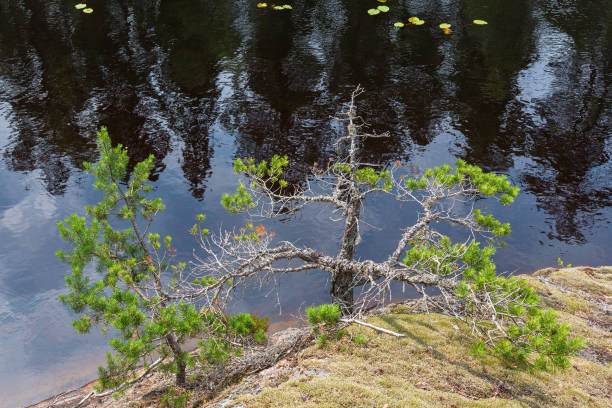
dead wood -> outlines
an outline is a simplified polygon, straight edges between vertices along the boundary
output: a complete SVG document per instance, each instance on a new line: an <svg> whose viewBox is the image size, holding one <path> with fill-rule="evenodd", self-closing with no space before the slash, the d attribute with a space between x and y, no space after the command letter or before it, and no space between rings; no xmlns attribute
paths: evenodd
<svg viewBox="0 0 612 408"><path fill-rule="evenodd" d="M220 392L228 386L237 382L245 376L261 371L272 366L282 359L289 355L297 353L306 347L312 340L312 332L311 328L293 328L282 331L272 336L270 340L271 345L259 351L252 351L247 355L232 360L227 364L213 369L205 374L198 382L196 386L198 389L204 391L204 395L196 404L200 403L205 399L209 400L213 398Z"/></svg>

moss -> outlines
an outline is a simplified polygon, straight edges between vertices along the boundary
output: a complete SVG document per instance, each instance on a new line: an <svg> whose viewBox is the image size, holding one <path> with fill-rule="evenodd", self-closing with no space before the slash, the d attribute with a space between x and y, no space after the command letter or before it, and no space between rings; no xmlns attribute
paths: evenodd
<svg viewBox="0 0 612 408"><path fill-rule="evenodd" d="M574 267L572 268L549 268L538 271L533 274L537 277L540 276L548 278L551 282L577 293L583 293L602 301L609 297L612 292L612 267L601 267L597 268L585 267Z"/></svg>
<svg viewBox="0 0 612 408"><path fill-rule="evenodd" d="M590 312L595 306L583 298L566 290L563 291L555 287L546 284L531 277L526 277L530 284L536 288L538 294L542 299L544 305L557 310L571 313L582 312Z"/></svg>
<svg viewBox="0 0 612 408"><path fill-rule="evenodd" d="M430 406L435 407L463 406L478 407L548 406L552 407L607 406L607 384L612 383L612 375L607 367L577 358L573 362L575 367L566 372L530 374L505 365L494 359L477 360L471 357L469 351L472 341L467 328L445 316L434 314L395 314L369 319L370 323L405 333L409 337L401 339L380 335L368 329L357 326L349 328L350 334L365 337L368 341L368 347L356 347L350 341L331 342L327 350L312 347L304 351L301 357L301 366L306 369L323 370L331 374L325 377L313 376L282 384L277 388L267 388L259 395L242 397L234 402L249 407L287 407L291 406L318 407L380 407L386 404L390 407Z"/></svg>
<svg viewBox="0 0 612 408"><path fill-rule="evenodd" d="M311 347L303 351L299 358L301 368L311 372L327 372L329 376L305 375L294 381L286 382L275 388L265 388L259 395L241 397L227 407L242 404L247 407L406 407L588 407L608 407L612 381L612 373L608 366L577 357L572 359L573 367L564 372L532 374L504 364L493 358L478 360L471 357L470 350L473 340L466 326L449 317L436 314L410 314L410 307L395 306L390 314L371 318L368 322L408 335L400 339L380 334L358 325L348 328L349 336L339 341L331 341L326 349ZM610 331L592 326L589 316L601 312L598 305L572 293L593 288L597 291L610 285L612 274L597 270L591 272L554 269L534 276L543 276L571 291L564 292L557 288L547 286L535 278L527 277L542 295L545 304L557 306L561 318L571 323L574 333L586 338L589 349L610 356L611 342ZM349 339L358 335L367 342L365 347L356 345Z"/></svg>

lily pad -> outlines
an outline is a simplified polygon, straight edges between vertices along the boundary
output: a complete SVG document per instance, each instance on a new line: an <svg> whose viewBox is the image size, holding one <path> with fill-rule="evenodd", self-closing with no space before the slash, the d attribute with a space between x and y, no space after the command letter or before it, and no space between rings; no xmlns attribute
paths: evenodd
<svg viewBox="0 0 612 408"><path fill-rule="evenodd" d="M414 16L412 18L411 16L408 20L409 22L414 24L415 22L421 20L418 17Z"/></svg>
<svg viewBox="0 0 612 408"><path fill-rule="evenodd" d="M473 23L479 25L485 25L489 24L487 22L483 20L480 20L476 19L478 20L473 20Z"/></svg>
<svg viewBox="0 0 612 408"><path fill-rule="evenodd" d="M405 24L401 22L397 22L393 24L395 25L393 26L400 28L405 26Z"/></svg>
<svg viewBox="0 0 612 408"><path fill-rule="evenodd" d="M285 9L292 9L292 6L288 5L283 5L282 7Z"/></svg>
<svg viewBox="0 0 612 408"><path fill-rule="evenodd" d="M80 4L76 4L75 7L78 10L84 9L86 6L86 4L82 3L78 3Z"/></svg>
<svg viewBox="0 0 612 408"><path fill-rule="evenodd" d="M426 22L423 20L418 19L420 20L413 22L414 25L422 25Z"/></svg>
<svg viewBox="0 0 612 408"><path fill-rule="evenodd" d="M376 15L380 13L380 10L376 9L370 9L367 11L369 15Z"/></svg>
<svg viewBox="0 0 612 408"><path fill-rule="evenodd" d="M382 12L387 12L389 11L389 7L387 6L381 5L376 8Z"/></svg>
<svg viewBox="0 0 612 408"><path fill-rule="evenodd" d="M258 8L262 8L267 7L267 3L258 3L257 6Z"/></svg>
<svg viewBox="0 0 612 408"><path fill-rule="evenodd" d="M86 8L82 10L84 11L82 12L89 14L93 12L94 11L93 8Z"/></svg>
<svg viewBox="0 0 612 408"><path fill-rule="evenodd" d="M452 25L447 23L443 23L438 26L442 29L449 29L451 26Z"/></svg>
<svg viewBox="0 0 612 408"><path fill-rule="evenodd" d="M376 0L381 3L385 3L388 1L386 0Z"/></svg>
<svg viewBox="0 0 612 408"><path fill-rule="evenodd" d="M448 28L444 28L443 31L445 35L448 35L452 33L452 30Z"/></svg>
<svg viewBox="0 0 612 408"><path fill-rule="evenodd" d="M272 8L275 10L282 10L284 9L283 6L276 6Z"/></svg>

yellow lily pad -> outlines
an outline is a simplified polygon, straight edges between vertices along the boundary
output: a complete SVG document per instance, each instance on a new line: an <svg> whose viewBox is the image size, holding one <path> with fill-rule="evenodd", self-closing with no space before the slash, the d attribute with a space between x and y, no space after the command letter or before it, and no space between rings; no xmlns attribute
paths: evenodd
<svg viewBox="0 0 612 408"><path fill-rule="evenodd" d="M388 1L386 0L376 0L381 3L385 3Z"/></svg>
<svg viewBox="0 0 612 408"><path fill-rule="evenodd" d="M418 19L420 20L413 22L414 25L422 25L426 22L423 20Z"/></svg>
<svg viewBox="0 0 612 408"><path fill-rule="evenodd" d="M82 3L78 3L80 4L76 4L75 7L78 10L84 9L86 6L86 4Z"/></svg>
<svg viewBox="0 0 612 408"><path fill-rule="evenodd" d="M367 11L369 15L376 15L380 13L380 10L376 9L370 9Z"/></svg>
<svg viewBox="0 0 612 408"><path fill-rule="evenodd" d="M412 18L411 16L408 20L409 22L414 24L415 22L421 20L418 17L414 16Z"/></svg>
<svg viewBox="0 0 612 408"><path fill-rule="evenodd" d="M82 12L89 14L93 12L94 11L93 8L86 8L82 10L84 11Z"/></svg>
<svg viewBox="0 0 612 408"><path fill-rule="evenodd" d="M267 3L258 3L257 6L258 8L262 8L267 7Z"/></svg>
<svg viewBox="0 0 612 408"><path fill-rule="evenodd" d="M479 25L484 25L488 24L487 22L483 20L477 20L479 19L475 20L474 19L473 23Z"/></svg>
<svg viewBox="0 0 612 408"><path fill-rule="evenodd" d="M393 26L400 28L405 26L405 24L401 22L397 22L393 24L395 25Z"/></svg>
<svg viewBox="0 0 612 408"><path fill-rule="evenodd" d="M376 8L382 12L387 12L389 11L389 7L387 6L381 5Z"/></svg>
<svg viewBox="0 0 612 408"><path fill-rule="evenodd" d="M451 26L452 25L447 23L443 23L438 26L442 29L449 29Z"/></svg>

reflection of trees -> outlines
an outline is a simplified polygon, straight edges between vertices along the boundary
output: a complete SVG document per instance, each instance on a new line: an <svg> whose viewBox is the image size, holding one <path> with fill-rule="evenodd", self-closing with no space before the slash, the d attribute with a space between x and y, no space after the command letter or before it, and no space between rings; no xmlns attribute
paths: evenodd
<svg viewBox="0 0 612 408"><path fill-rule="evenodd" d="M0 54L0 69L1 97L10 104L11 110L9 119L14 132L19 136L2 152L10 169L18 171L28 171L40 169L49 191L53 193L61 193L69 176L70 163L66 162L63 151L71 149L69 140L74 132L70 117L74 104L83 101L83 96L74 85L75 80L70 78L76 76L70 61L68 48L62 39L67 35L62 26L65 20L50 12L50 18L55 19L54 24L46 24L47 16L44 10L27 8L22 2L6 1L0 7ZM76 143L86 149L87 144L82 140L75 139Z"/></svg>
<svg viewBox="0 0 612 408"><path fill-rule="evenodd" d="M335 133L329 119L356 84L361 83L368 91L359 101L365 119L375 130L391 130L391 137L369 144L365 150L366 160L376 162L397 158L405 153L410 143L406 133L415 138L422 135L421 127L428 128L431 115L419 121L423 108L427 109L436 98L435 89L440 87L429 73L421 74L418 68L407 68L410 56L415 56L421 62L437 58L437 52L425 44L408 51L397 53L389 37L389 29L364 13L365 2L305 2L293 6L295 13L285 15L249 10L249 30L245 38L245 50L242 63L247 73L247 81L240 84L248 90L234 98L236 117L227 123L239 124L238 155L265 158L279 151L290 156L299 164L310 164L328 159ZM424 136L418 140L425 145L428 139ZM409 69L417 75L405 75ZM414 92L420 87L428 92Z"/></svg>
<svg viewBox="0 0 612 408"><path fill-rule="evenodd" d="M108 125L115 141L128 145L134 161L154 152L160 172L175 136L182 150L182 170L194 196L202 199L213 153L209 135L216 130L233 135L238 155L265 158L275 153L288 154L294 164L294 178L303 179L308 166L328 159L335 135L329 118L358 82L368 91L360 101L360 111L375 131L390 130L391 138L366 145L365 160L378 163L408 156L413 148L431 143L443 125L466 136L464 158L489 169L504 171L513 166L513 155L526 155L536 164L523 175L524 187L538 196L540 206L555 217L559 239L580 239L587 214L609 204L607 181L587 183L593 171L607 160L603 147L610 132L610 77L604 77L610 66L610 37L605 16L593 1L576 0L573 10L543 2L489 0L486 28L465 25L484 10L480 1L449 2L418 0L391 8L390 19L404 19L417 13L429 23L426 27L396 30L382 18L372 18L364 12L371 4L370 0L295 1L292 12L264 11L245 1L179 0L144 1L114 0L103 2L90 17L74 12L72 4L54 0L42 4L9 0L0 5L0 64L1 98L10 104L10 122L15 132L3 155L12 170L41 169L52 193L62 192L72 169L96 154L91 136L99 123ZM523 100L524 88L539 86L526 75L549 50L540 48L542 36L555 30L571 39L567 59L543 66L553 80L549 93ZM453 22L453 34L445 37L432 26L437 21Z"/></svg>
<svg viewBox="0 0 612 408"><path fill-rule="evenodd" d="M143 114L139 112L139 93L141 73L133 69L137 62L144 63L138 55L131 59L126 39L129 31L124 8L118 2L108 2L85 20L84 16L74 12L73 5L62 1L51 1L39 3L10 1L8 6L0 11L2 36L1 47L3 65L0 74L3 85L3 98L10 106L9 119L14 130L11 142L4 154L11 168L17 170L42 169L51 193L62 193L68 180L71 167L80 167L83 160L92 160L95 155L94 132L98 125L107 124L117 142L122 142L130 147L132 157L137 160L153 151L160 160L167 153L167 149L151 149L146 146L161 146L148 138L132 138L145 121Z"/></svg>
<svg viewBox="0 0 612 408"><path fill-rule="evenodd" d="M523 188L537 196L539 207L554 219L556 233L549 237L569 241L584 241L583 230L594 222L593 214L612 203L610 183L596 176L596 181L590 180L594 169L607 161L604 150L605 141L610 133L610 112L602 112L611 80L604 76L609 63L609 41L603 16L594 4L582 1L573 8L560 8L541 1L536 6L531 2L519 1L511 4L489 3L489 8L505 9L488 17L489 25L496 30L478 30L468 27L462 28L462 39L458 47L461 58L456 66L455 82L458 86L459 114L462 118L459 127L466 137L465 159L490 169L502 171L514 166L514 155L530 157L533 168L521 169ZM469 1L462 12L473 16L482 3ZM571 40L564 42L568 33Z"/></svg>
<svg viewBox="0 0 612 408"><path fill-rule="evenodd" d="M539 205L555 219L555 238L566 241L585 242L584 230L595 223L595 215L601 209L612 205L612 183L609 176L605 176L607 164L610 159L605 149L606 143L612 133L612 78L609 74L612 60L612 46L610 32L610 22L600 4L584 0L577 0L573 6L560 8L542 1L540 12L544 17L544 28L554 33L569 44L568 49L558 48L547 69L555 79L554 86L546 96L535 103L535 109L542 118L544 123L529 129L530 143L524 145L525 154L530 156L540 165L524 176L523 180L527 185L526 189L537 196Z"/></svg>
<svg viewBox="0 0 612 408"><path fill-rule="evenodd" d="M466 25L484 9L479 1L463 1L460 6L437 2L415 6L428 21L454 21L453 35L445 37L427 30L410 30L394 31L364 13L365 2L329 4L309 3L290 18L251 13L243 63L248 73L248 80L243 83L250 91L233 100L241 131L237 138L239 155L265 158L278 151L291 155L294 161L308 164L325 159L330 146L328 117L347 89L360 82L368 91L359 103L365 118L376 129L391 131L391 138L368 145L366 151L370 162L379 162L397 158L408 152L413 144L427 145L436 135L438 122L449 118L451 127L466 135L465 158L489 169L504 171L514 166L513 155L522 154L532 157L539 163L535 170L552 169L542 174L526 174L523 178L526 188L536 194L544 210L554 215L561 240L580 236L578 224L584 223L584 215L608 204L605 187L589 186L567 176L572 172L585 174L600 163L593 155L603 156L601 143L607 132L593 121L603 96L580 84L572 90L572 78L563 79L564 86L534 108L548 120L544 125L528 122L517 101L517 79L537 52L537 22L540 18L537 7L527 1L509 2L499 1L489 2L488 25L487 29ZM312 39L324 20L308 7L333 10L337 25L326 21L324 32L330 40L321 47L321 41L304 47L303 38ZM599 80L606 62L605 54L600 52L589 61L573 61L574 67L597 60ZM581 114L564 112L565 108L582 104ZM594 36L600 42L604 34L590 31L586 35ZM552 135L565 135L565 143L559 144ZM580 191L585 188L593 193L585 197ZM575 126L569 121L587 117ZM606 88L600 81L594 88L601 90ZM403 17L413 14L407 6ZM549 179L557 171L562 177ZM577 145L577 149L566 149L567 145ZM589 97L577 101L585 92ZM576 164L576 156L585 157ZM323 51L313 56L320 47ZM578 69L574 75L582 76Z"/></svg>
<svg viewBox="0 0 612 408"><path fill-rule="evenodd" d="M321 46L319 39L312 37L313 25L318 25L316 1L294 4L294 12L275 12L246 7L241 23L246 26L243 33L243 51L237 58L244 71L237 74L242 77L231 101L225 123L231 123L240 131L236 134L237 154L241 156L253 156L259 159L268 158L276 153L285 154L304 171L306 166L320 159L328 147L322 139L329 128L327 117L329 106L317 104L317 87L325 70L322 61L314 55L308 41L315 41Z"/></svg>
<svg viewBox="0 0 612 408"><path fill-rule="evenodd" d="M182 79L192 77L194 64L210 68L199 76L204 90L214 83L216 61L222 56L205 43L203 59L194 53L180 60L184 47L170 53L168 68L164 73L161 67L165 53L155 41L154 29L165 3L160 6L154 1L110 1L98 6L93 14L86 16L75 11L72 4L57 0L41 3L9 1L0 7L0 80L2 84L1 98L10 106L9 119L14 132L3 154L10 169L21 171L40 169L51 193L63 193L72 168L80 168L82 160L93 160L96 153L93 141L96 128L103 124L108 126L114 142L127 145L134 163L153 153L156 158L156 174L164 169L163 159L171 149L171 135L185 136L183 169L195 196L202 198L204 181L209 170L208 124L211 116L205 112L214 93L205 100ZM217 7L214 14L202 7L198 16L192 2L189 7L177 8L178 13L167 13L174 32L194 32L195 18L205 16L212 20L224 16L224 10ZM183 43L169 37L160 30L167 47ZM203 26L211 30L210 37L219 32L216 24ZM207 34L198 27L201 37ZM184 64L188 59L193 65ZM223 29L230 30L225 23Z"/></svg>
<svg viewBox="0 0 612 408"><path fill-rule="evenodd" d="M194 197L202 200L205 189L205 182L211 171L210 161L213 151L209 136L211 129L216 119L215 102L220 96L220 91L215 85L221 70L220 62L234 54L237 39L232 28L232 22L236 13L231 7L231 3L207 0L193 1L189 0L161 1L156 29L160 46L167 52L167 57L162 66L162 76L165 84L166 114L172 128L183 140L183 156L182 169Z"/></svg>
<svg viewBox="0 0 612 408"><path fill-rule="evenodd" d="M345 1L348 17L348 26L343 34L341 51L342 55L335 67L334 74L334 83L339 89L347 83L361 83L367 91L361 103L361 108L367 120L374 129L390 130L392 136L383 143L367 146L385 159L395 159L407 153L411 144L426 145L436 136L431 127L436 118L433 109L437 101L443 96L442 82L435 71L444 58L439 49L440 38L416 27L407 27L401 31L393 28L390 24L383 24L363 12L372 4L366 1L361 2L361 7L352 7L350 1ZM411 5L404 5L397 13L397 18L405 20L413 14ZM439 5L429 2L427 9L431 16L439 14Z"/></svg>
<svg viewBox="0 0 612 408"><path fill-rule="evenodd" d="M461 31L461 38L454 52L459 55L454 76L458 88L457 93L460 120L458 126L466 138L464 158L468 161L493 170L504 170L512 166L511 154L514 148L523 144L524 136L513 127L506 128L502 125L507 105L514 99L514 82L518 72L522 69L529 55L531 45L530 40L533 30L533 23L529 15L531 1L519 0L511 3L500 1L489 3L489 7L498 10L487 18L489 25L485 28L472 25L457 27L457 31ZM482 8L482 1L464 1L460 14L464 21L471 21L470 16L480 15Z"/></svg>

